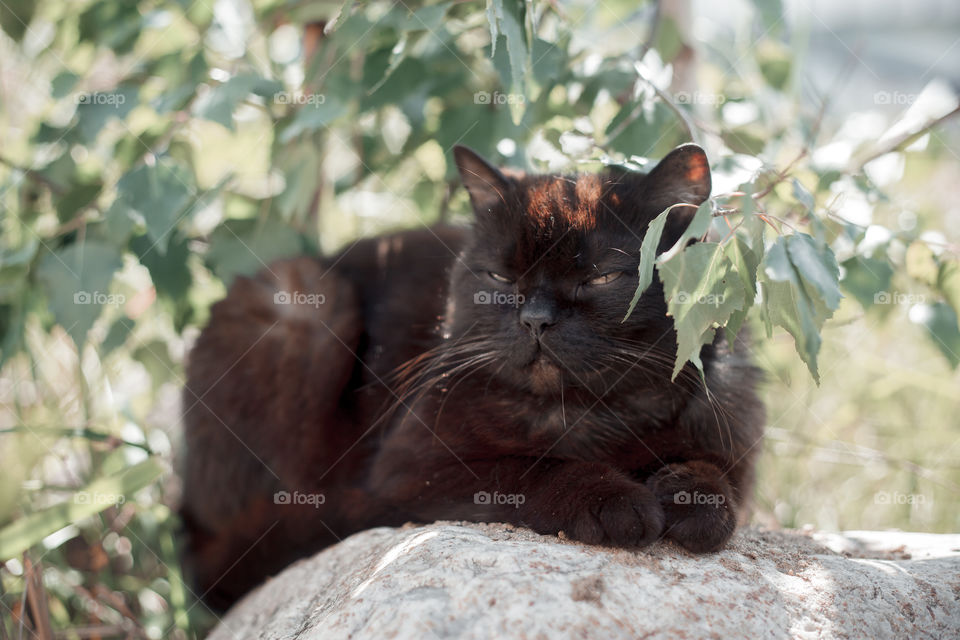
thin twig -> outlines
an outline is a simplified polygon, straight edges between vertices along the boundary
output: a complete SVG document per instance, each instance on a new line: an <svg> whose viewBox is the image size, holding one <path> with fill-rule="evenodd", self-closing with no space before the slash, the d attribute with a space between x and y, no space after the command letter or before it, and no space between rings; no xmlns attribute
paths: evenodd
<svg viewBox="0 0 960 640"><path fill-rule="evenodd" d="M2 617L0 617L0 640L9 640L6 623ZM7 608L8 612L10 610L2 601L4 600L5 592L3 585L3 577L1 572L0 575L0 606Z"/></svg>
<svg viewBox="0 0 960 640"><path fill-rule="evenodd" d="M102 214L103 213L95 203L91 202L83 207L73 218L57 227L53 235L56 236L64 235L73 231L80 229L90 222L87 218L87 211L94 210Z"/></svg>
<svg viewBox="0 0 960 640"><path fill-rule="evenodd" d="M25 551L23 555L23 560L25 583L30 585L30 594L27 600L30 616L35 628L35 636L41 640L53 640L53 634L46 591L43 583L41 563L34 564Z"/></svg>
<svg viewBox="0 0 960 640"><path fill-rule="evenodd" d="M900 136L890 143L869 155L866 159L859 161L854 165L857 168L848 173L861 173L865 165L874 160L882 156L892 152L897 151L910 144L933 128L944 122L960 112L960 105L948 113L929 122L913 132L906 133Z"/></svg>
<svg viewBox="0 0 960 640"><path fill-rule="evenodd" d="M128 632L123 626L114 624L115 625L94 625L83 627L76 627L59 631L56 632L56 638L60 639L73 638L101 638L117 636L127 636Z"/></svg>
<svg viewBox="0 0 960 640"><path fill-rule="evenodd" d="M661 0L654 0L653 5L653 14L647 37L641 47L638 57L641 61L653 46L655 40L659 31L661 20Z"/></svg>
<svg viewBox="0 0 960 640"><path fill-rule="evenodd" d="M776 179L769 183L764 189L751 195L754 200L758 200L770 194L775 187L786 179L795 165L808 154L808 150L804 147L799 154L787 166L787 167L777 173Z"/></svg>
<svg viewBox="0 0 960 640"><path fill-rule="evenodd" d="M51 180L38 171L17 164L0 155L0 163L14 170L22 172L28 178L35 182L42 184L58 195L63 195L65 191L64 187Z"/></svg>

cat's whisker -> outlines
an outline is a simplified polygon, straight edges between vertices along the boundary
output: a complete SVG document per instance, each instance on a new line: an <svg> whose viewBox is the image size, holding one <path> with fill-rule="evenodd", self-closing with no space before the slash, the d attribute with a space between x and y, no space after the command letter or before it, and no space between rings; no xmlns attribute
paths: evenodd
<svg viewBox="0 0 960 640"><path fill-rule="evenodd" d="M457 387L473 375L481 370L487 364L495 359L494 354L483 354L470 363L478 365L473 370L459 378L452 386L445 390L445 397L438 409L434 425L436 431L439 432L440 419L446 404L453 395Z"/></svg>
<svg viewBox="0 0 960 640"><path fill-rule="evenodd" d="M417 404L428 392L445 379L449 379L474 365L482 366L496 357L489 349L481 351L476 348L482 345L489 345L489 340L479 339L449 346L450 350L433 349L415 358L415 362L408 361L396 369L400 383L392 402L386 401L386 408L381 410L381 414L374 423L375 425L390 418L404 405L409 413L414 412Z"/></svg>
<svg viewBox="0 0 960 640"><path fill-rule="evenodd" d="M685 367L678 373L677 380L692 383L696 389L701 389L705 395L701 396L693 390L681 385L693 399L706 402L714 415L714 420L721 446L725 448L733 447L731 419L728 411L709 389L701 378L691 371L689 367ZM631 349L620 347L612 359L622 364L633 366L645 361L663 365L672 368L675 358L674 354L655 348L647 348L642 354ZM642 346L639 342L622 339L616 339L618 343ZM635 362L630 362L629 358L636 358Z"/></svg>

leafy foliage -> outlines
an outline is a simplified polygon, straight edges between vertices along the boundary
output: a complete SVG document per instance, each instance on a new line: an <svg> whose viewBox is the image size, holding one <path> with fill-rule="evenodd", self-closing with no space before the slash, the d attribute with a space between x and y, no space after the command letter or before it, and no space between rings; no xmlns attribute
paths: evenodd
<svg viewBox="0 0 960 640"><path fill-rule="evenodd" d="M465 217L467 206L448 152L454 144L466 144L496 162L545 170L595 170L608 163L639 171L681 142L700 141L709 151L716 184L714 197L699 208L682 240L659 257L655 253L668 211L651 223L641 254L640 285L627 314L656 276L661 279L679 343L675 375L722 329L729 337L754 320L765 325L771 350L784 334L817 380L832 317L865 318L877 326L908 310L917 339L926 339L953 368L960 359L960 264L935 207L916 211L914 226L895 224L902 211L876 167L899 162L909 172L925 173L948 145L922 139L953 108L949 105L919 122L912 116L858 138L831 121L823 101L799 100L801 81L780 2L761 2L742 30L752 36L696 43L673 17L634 3L460 2L242 2L6 2L0 4L0 73L18 72L0 106L6 136L0 154L0 362L2 369L0 536L5 586L27 573L20 551L57 569L44 575L55 627L98 625L146 637L190 636L210 622L180 581L170 507L178 488L170 473L154 480L176 445L177 410L169 406L182 382L182 353L230 282L277 258L341 246L362 234ZM78 490L121 496L123 501L79 506ZM923 92L908 115L934 99L936 92ZM15 609L20 592L1 599ZM771 369L790 370L772 356Z"/></svg>

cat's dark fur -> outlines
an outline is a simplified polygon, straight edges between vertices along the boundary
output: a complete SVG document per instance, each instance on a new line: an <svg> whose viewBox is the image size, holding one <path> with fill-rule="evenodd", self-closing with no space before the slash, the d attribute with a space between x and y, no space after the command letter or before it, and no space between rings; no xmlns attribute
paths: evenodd
<svg viewBox="0 0 960 640"><path fill-rule="evenodd" d="M433 228L361 240L331 259L303 258L276 263L253 278L237 278L190 354L185 395L186 449L183 516L188 530L186 560L200 595L216 606L228 603L294 559L367 527L441 519L508 522L594 544L640 547L665 536L698 553L718 549L730 538L750 496L764 413L754 389L759 375L745 358L743 344L734 351L719 337L701 350L705 381L689 366L671 383L676 337L657 279L625 322L623 317L636 286L641 241L649 222L671 203L700 204L710 193L707 159L700 148L687 144L671 153L648 175L617 171L575 176L505 174L462 147L454 154L476 214L473 229ZM679 207L670 216L660 250L677 240L696 207ZM302 504L277 504L275 492L299 492Z"/></svg>

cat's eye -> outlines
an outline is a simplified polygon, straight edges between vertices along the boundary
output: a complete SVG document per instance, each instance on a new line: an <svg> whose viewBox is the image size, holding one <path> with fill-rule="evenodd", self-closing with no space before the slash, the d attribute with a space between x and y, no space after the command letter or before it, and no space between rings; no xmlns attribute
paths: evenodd
<svg viewBox="0 0 960 640"><path fill-rule="evenodd" d="M495 272L489 271L488 274L490 277L496 281L504 283L511 284L514 282L511 278Z"/></svg>
<svg viewBox="0 0 960 640"><path fill-rule="evenodd" d="M613 272L609 272L589 280L584 284L595 286L609 284L624 275L622 271L617 271Z"/></svg>

